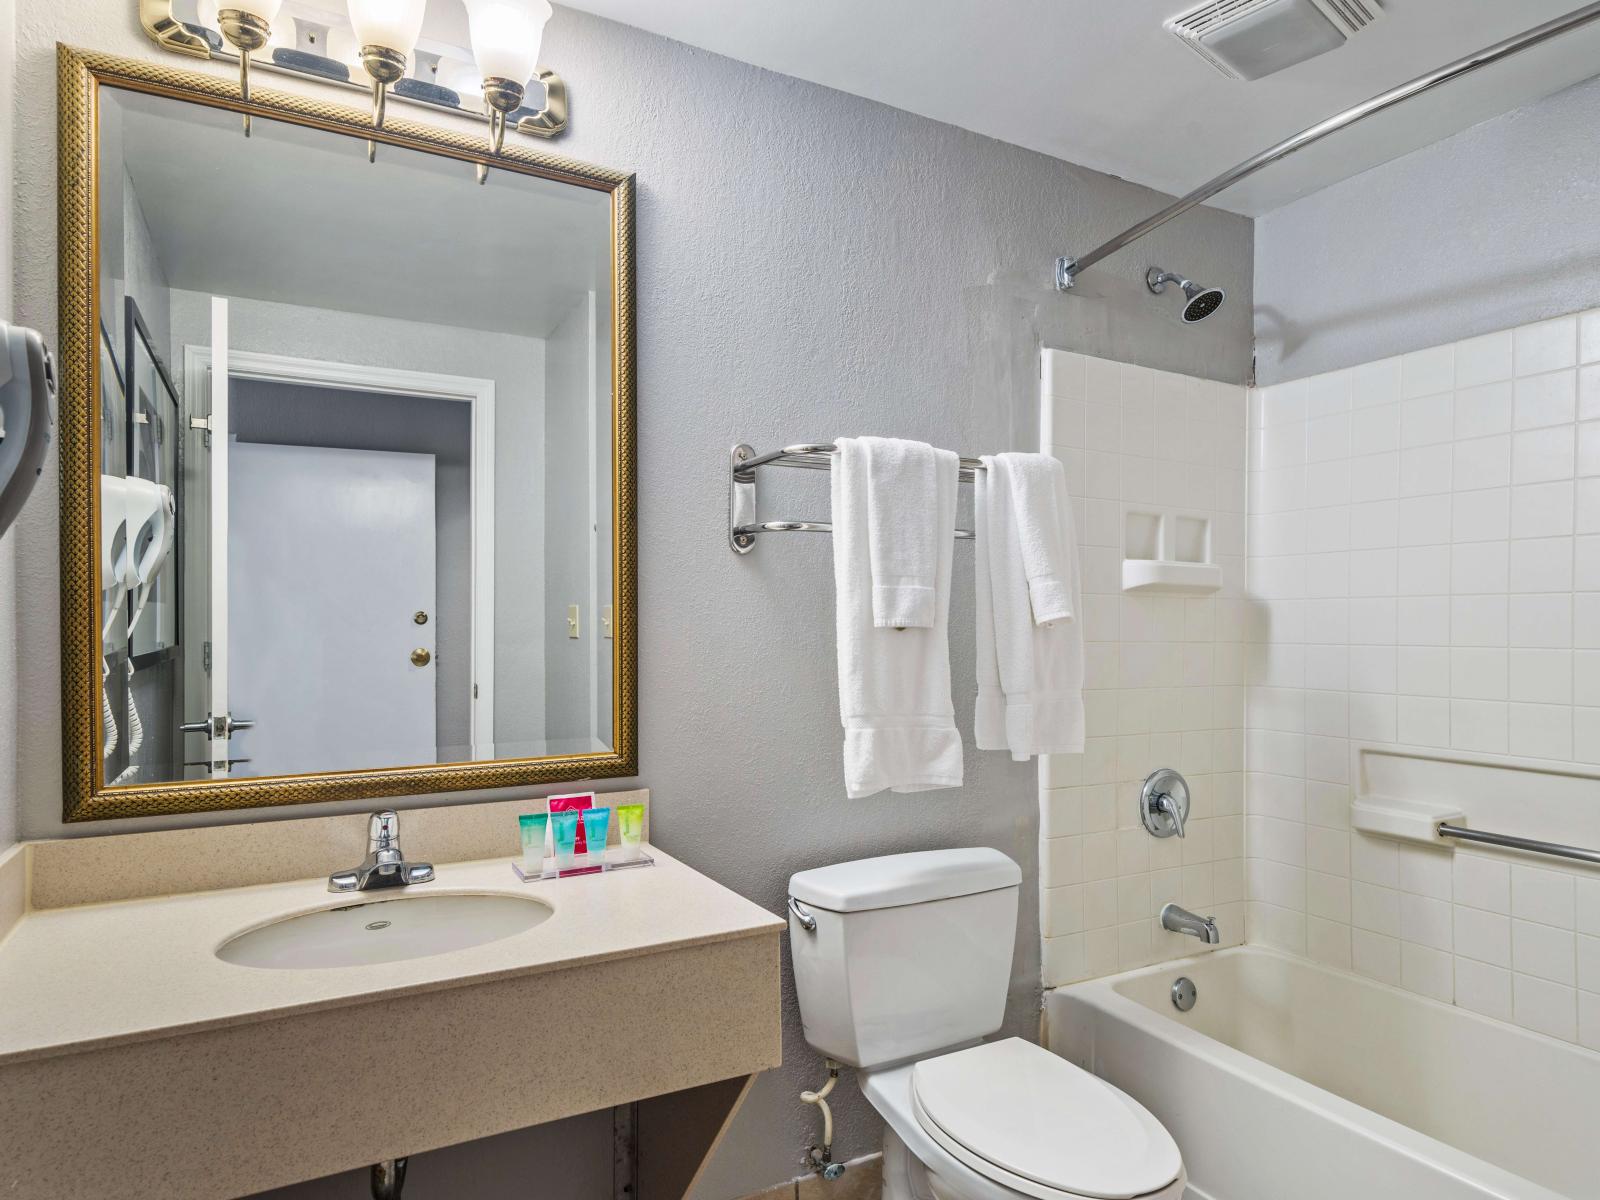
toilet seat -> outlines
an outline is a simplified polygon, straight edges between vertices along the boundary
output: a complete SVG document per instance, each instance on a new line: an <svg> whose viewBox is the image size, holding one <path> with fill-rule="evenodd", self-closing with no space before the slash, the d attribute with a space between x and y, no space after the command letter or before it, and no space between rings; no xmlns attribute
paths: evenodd
<svg viewBox="0 0 1600 1200"><path fill-rule="evenodd" d="M959 1162L1003 1186L1039 1200L1085 1197L1095 1200L1129 1200L1167 1191L1182 1173L1181 1156L1169 1133L1142 1105L1100 1079L1034 1044L1012 1038L920 1061L910 1071L912 1110L923 1131Z"/></svg>

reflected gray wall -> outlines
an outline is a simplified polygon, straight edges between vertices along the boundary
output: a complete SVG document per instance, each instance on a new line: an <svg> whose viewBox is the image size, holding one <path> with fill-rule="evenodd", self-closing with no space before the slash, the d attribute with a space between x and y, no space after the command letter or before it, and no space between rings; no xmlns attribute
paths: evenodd
<svg viewBox="0 0 1600 1200"><path fill-rule="evenodd" d="M831 552L826 537L774 537L743 559L726 547L727 448L876 433L923 439L971 454L1037 445L1039 347L1044 344L1237 383L1249 374L1252 223L1214 210L1196 210L1086 274L1072 296L1054 293L1050 267L1057 253L1089 247L1165 201L1148 189L864 100L737 63L646 33L561 8L548 28L541 57L582 90L558 153L637 171L640 784L653 789L653 834L666 850L776 913L792 871L861 856L940 846L993 845L1024 865L1024 894L1005 1029L1026 1037L1038 1035L1037 770L967 746L966 786L957 790L849 801L843 796L834 662ZM21 523L24 827L34 836L97 834L129 825L61 826L56 480L53 466ZM785 1066L760 1078L697 1194L703 1200L739 1196L798 1173L817 1115L795 1096L820 1081L819 1060L804 1042L786 965L783 1008ZM55 40L155 59L128 6L108 0L25 0L19 59L30 107L53 104ZM54 121L31 108L18 153L22 237L34 248L19 270L19 314L55 330ZM1183 326L1176 306L1148 296L1141 276L1156 261L1228 289L1228 306L1199 326ZM970 553L960 550L951 623L956 712L966 732L974 694ZM811 472L763 482L763 511L774 516L826 513L826 480ZM838 1150L845 1158L877 1148L881 1126L849 1079L838 1089ZM305 815L305 809L142 821L134 828Z"/></svg>
<svg viewBox="0 0 1600 1200"><path fill-rule="evenodd" d="M592 601L590 573L594 534L590 519L591 471L589 408L591 334L589 304L586 299L568 313L546 338L545 415L547 445L563 447L562 452L549 456L544 480L546 535L545 609L546 727L553 746L591 750L591 652L593 639L599 635L599 620ZM580 609L579 638L568 635L567 610L573 604Z"/></svg>
<svg viewBox="0 0 1600 1200"><path fill-rule="evenodd" d="M1600 300L1600 153L1600 77L1575 86L1339 183L1260 218L1256 223L1255 278L1259 382L1266 384L1303 377L1592 307Z"/></svg>
<svg viewBox="0 0 1600 1200"><path fill-rule="evenodd" d="M274 444L434 454L435 460L436 590L435 641L437 742L443 761L460 760L468 746L470 726L471 617L470 409L460 402L416 396L396 396L255 380L233 380L230 395L230 428L240 441Z"/></svg>

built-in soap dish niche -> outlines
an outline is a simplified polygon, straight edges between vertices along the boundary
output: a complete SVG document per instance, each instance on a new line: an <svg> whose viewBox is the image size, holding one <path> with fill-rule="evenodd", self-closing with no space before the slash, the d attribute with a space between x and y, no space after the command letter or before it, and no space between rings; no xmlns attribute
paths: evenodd
<svg viewBox="0 0 1600 1200"><path fill-rule="evenodd" d="M1124 592L1150 592L1198 595L1217 592L1222 585L1222 570L1213 560L1211 519L1206 515L1172 510L1129 510L1124 513L1124 555L1122 583Z"/></svg>

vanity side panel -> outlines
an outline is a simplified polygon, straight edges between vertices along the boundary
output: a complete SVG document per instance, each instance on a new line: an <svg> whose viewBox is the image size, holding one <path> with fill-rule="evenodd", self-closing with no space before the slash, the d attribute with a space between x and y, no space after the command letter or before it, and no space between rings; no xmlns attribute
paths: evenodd
<svg viewBox="0 0 1600 1200"><path fill-rule="evenodd" d="M777 932L522 978L446 990L0 1068L0 1195L98 1200L111 1178L123 1200L219 1200L776 1067L781 1061L779 938Z"/></svg>

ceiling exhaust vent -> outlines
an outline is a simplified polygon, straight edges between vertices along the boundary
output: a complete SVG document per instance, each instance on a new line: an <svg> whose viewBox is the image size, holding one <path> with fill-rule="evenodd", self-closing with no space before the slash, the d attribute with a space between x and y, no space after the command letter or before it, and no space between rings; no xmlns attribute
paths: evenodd
<svg viewBox="0 0 1600 1200"><path fill-rule="evenodd" d="M1246 80L1258 79L1334 49L1378 18L1382 12L1377 0L1209 0L1167 21L1165 27L1227 77Z"/></svg>

